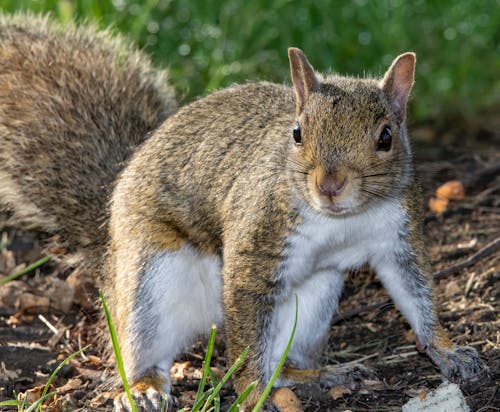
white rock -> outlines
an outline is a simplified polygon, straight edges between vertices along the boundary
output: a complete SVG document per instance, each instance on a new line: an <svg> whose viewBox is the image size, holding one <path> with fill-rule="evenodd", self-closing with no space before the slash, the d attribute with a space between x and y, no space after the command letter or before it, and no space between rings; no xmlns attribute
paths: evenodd
<svg viewBox="0 0 500 412"><path fill-rule="evenodd" d="M462 392L456 384L448 383L450 384L443 384L435 390L428 393L425 399L413 398L403 405L402 412L470 412L470 408L467 404Z"/></svg>

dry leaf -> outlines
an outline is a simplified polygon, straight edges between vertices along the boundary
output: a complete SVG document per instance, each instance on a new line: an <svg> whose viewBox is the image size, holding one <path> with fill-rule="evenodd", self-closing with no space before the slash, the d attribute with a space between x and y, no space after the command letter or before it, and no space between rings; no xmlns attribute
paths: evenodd
<svg viewBox="0 0 500 412"><path fill-rule="evenodd" d="M43 403L43 411L46 412L63 412L62 398L57 394L47 400Z"/></svg>
<svg viewBox="0 0 500 412"><path fill-rule="evenodd" d="M27 286L25 282L14 280L0 287L0 305L13 309L18 310L19 306L19 301L22 294L27 291Z"/></svg>
<svg viewBox="0 0 500 412"><path fill-rule="evenodd" d="M96 294L95 285L92 281L91 277L85 272L75 269L66 279L66 284L72 292L74 301L77 305L81 306L86 309L92 309L95 304L95 296Z"/></svg>
<svg viewBox="0 0 500 412"><path fill-rule="evenodd" d="M215 376L218 381L220 381L223 377L225 374L226 373L222 370L216 367L212 367L209 369L211 369Z"/></svg>
<svg viewBox="0 0 500 412"><path fill-rule="evenodd" d="M69 312L74 301L75 290L69 286L66 282L56 277L49 277L49 283L46 290L46 295L51 297L50 298L51 307L64 313Z"/></svg>
<svg viewBox="0 0 500 412"><path fill-rule="evenodd" d="M19 310L24 311L36 308L38 312L45 312L49 310L50 304L50 299L45 296L38 296L28 292L26 292L21 294L19 301Z"/></svg>
<svg viewBox="0 0 500 412"><path fill-rule="evenodd" d="M83 381L79 378L72 378L67 381L66 384L58 388L58 392L61 393L72 391L81 388L83 384Z"/></svg>
<svg viewBox="0 0 500 412"><path fill-rule="evenodd" d="M436 189L436 194L437 198L452 200L462 200L465 196L465 190L463 185L461 181L456 180L452 181L448 181Z"/></svg>
<svg viewBox="0 0 500 412"><path fill-rule="evenodd" d="M416 341L416 337L413 331L414 330L409 329L403 334L406 341L410 343L415 343Z"/></svg>
<svg viewBox="0 0 500 412"><path fill-rule="evenodd" d="M184 379L186 375L186 373L190 365L189 361L185 362L175 362L170 371L170 373L173 379L180 380Z"/></svg>
<svg viewBox="0 0 500 412"><path fill-rule="evenodd" d="M452 280L453 281L449 281L445 288L445 294L447 297L451 297L458 294L462 292L462 290L458 284L457 282Z"/></svg>
<svg viewBox="0 0 500 412"><path fill-rule="evenodd" d="M303 410L301 403L297 396L293 392L291 389L283 387L276 390L271 396L271 400L280 408L282 412L302 412Z"/></svg>
<svg viewBox="0 0 500 412"><path fill-rule="evenodd" d="M328 392L328 394L333 400L337 400L345 395L351 394L352 392L349 388L343 385L338 385L340 386L335 386L331 388Z"/></svg>
<svg viewBox="0 0 500 412"><path fill-rule="evenodd" d="M25 391L18 394L18 400L26 400L27 404L32 404L40 399L43 392L45 386L41 385Z"/></svg>
<svg viewBox="0 0 500 412"><path fill-rule="evenodd" d="M434 212L437 213L442 213L446 210L448 203L448 199L444 198L430 198L428 204L429 209Z"/></svg>
<svg viewBox="0 0 500 412"><path fill-rule="evenodd" d="M365 388L365 389L373 391L374 390L382 390L386 389L386 387L383 381L377 380L364 379L363 381L363 385Z"/></svg>
<svg viewBox="0 0 500 412"><path fill-rule="evenodd" d="M420 391L417 396L419 396L417 397L421 400L424 400L427 396L427 392L425 391Z"/></svg>
<svg viewBox="0 0 500 412"><path fill-rule="evenodd" d="M102 362L100 357L92 355L87 355L87 357L90 363L94 366L100 366Z"/></svg>

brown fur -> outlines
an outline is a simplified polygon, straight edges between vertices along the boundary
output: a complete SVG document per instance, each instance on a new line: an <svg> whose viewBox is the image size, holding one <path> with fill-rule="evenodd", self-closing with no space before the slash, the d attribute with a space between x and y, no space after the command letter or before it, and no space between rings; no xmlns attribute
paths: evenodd
<svg viewBox="0 0 500 412"><path fill-rule="evenodd" d="M59 235L74 254L77 262L86 266L93 272L98 269L107 240L108 202L114 180L135 147L169 115L175 111L176 105L172 89L168 86L166 72L153 68L147 55L135 50L124 40L89 26L79 27L69 24L62 26L45 17L23 14L11 15L0 15L0 201L3 207L13 212L13 220Z"/></svg>

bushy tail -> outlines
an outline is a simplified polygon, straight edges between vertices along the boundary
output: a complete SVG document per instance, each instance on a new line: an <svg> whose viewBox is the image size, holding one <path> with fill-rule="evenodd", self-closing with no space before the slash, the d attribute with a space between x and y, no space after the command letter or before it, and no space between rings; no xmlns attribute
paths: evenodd
<svg viewBox="0 0 500 412"><path fill-rule="evenodd" d="M0 15L0 207L10 211L15 221L59 235L71 251L91 265L99 261L107 240L108 200L115 178L136 146L168 116L176 110L174 91L168 84L166 72L153 68L147 55L135 50L121 38L88 26L60 25L45 17L28 14Z"/></svg>

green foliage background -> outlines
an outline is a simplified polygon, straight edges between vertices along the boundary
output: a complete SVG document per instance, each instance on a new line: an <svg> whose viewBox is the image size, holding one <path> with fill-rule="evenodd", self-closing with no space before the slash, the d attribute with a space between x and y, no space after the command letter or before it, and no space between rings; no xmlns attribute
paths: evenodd
<svg viewBox="0 0 500 412"><path fill-rule="evenodd" d="M412 105L413 119L419 121L443 119L477 121L482 117L498 114L500 99L500 0L469 1L457 0L442 1L422 0L407 1L399 0L337 0L294 1L290 0L93 0L0 0L0 9L11 12L22 9L51 13L60 20L95 21L102 27L111 26L122 32L151 54L158 65L170 67L172 80L183 101L188 101L213 89L248 80L266 79L281 82L288 81L287 47L292 45L302 48L315 68L320 71L333 71L355 75L382 74L395 56L409 50L417 52L417 78Z"/></svg>

